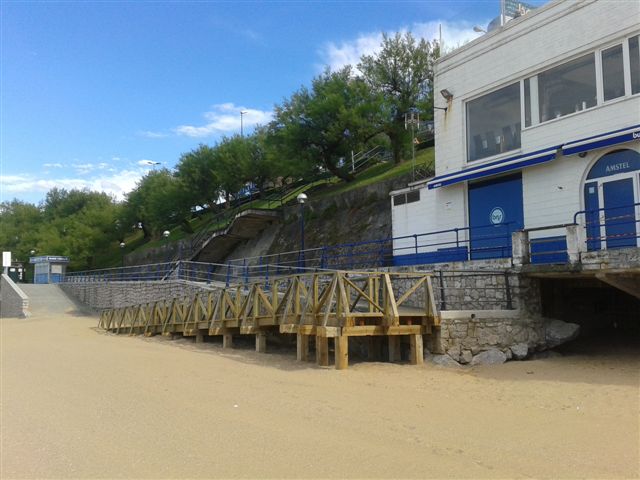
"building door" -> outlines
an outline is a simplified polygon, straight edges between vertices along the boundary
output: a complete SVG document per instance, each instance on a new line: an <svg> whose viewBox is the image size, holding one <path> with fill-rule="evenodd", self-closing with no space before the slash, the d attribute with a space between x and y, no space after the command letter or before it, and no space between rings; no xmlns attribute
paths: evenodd
<svg viewBox="0 0 640 480"><path fill-rule="evenodd" d="M523 214L523 200L522 177L519 173L495 179L471 184L468 189L470 254L471 259L509 258L512 254L511 247L511 233L524 227Z"/></svg>
<svg viewBox="0 0 640 480"><path fill-rule="evenodd" d="M584 187L586 232L588 250L596 250L639 246L638 240L640 229L640 153L630 150L618 150L605 155L594 164L589 173Z"/></svg>
<svg viewBox="0 0 640 480"><path fill-rule="evenodd" d="M637 245L637 229L635 211L634 178L624 178L619 180L603 182L604 217L604 223L606 242L607 249L635 246Z"/></svg>

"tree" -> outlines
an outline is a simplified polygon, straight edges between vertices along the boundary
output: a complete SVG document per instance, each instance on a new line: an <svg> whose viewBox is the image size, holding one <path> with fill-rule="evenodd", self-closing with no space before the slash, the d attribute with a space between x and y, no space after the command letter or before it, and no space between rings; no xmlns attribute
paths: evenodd
<svg viewBox="0 0 640 480"><path fill-rule="evenodd" d="M121 221L124 225L135 225L141 223L145 238L149 238L154 235L158 235L164 230L174 225L178 225L187 221L187 217L190 211L190 205L188 201L186 192L180 179L173 176L169 170L163 169L155 171L151 171L136 184L136 188L127 195L127 203Z"/></svg>
<svg viewBox="0 0 640 480"><path fill-rule="evenodd" d="M398 33L392 37L383 34L382 49L376 54L363 56L358 67L368 85L376 92L381 93L385 99L387 116L384 127L385 132L391 141L395 163L401 162L403 147L407 142L408 136L404 126L404 115L412 109L422 105L433 105L433 65L439 54L439 49L437 42L433 44L423 39L417 42L410 32L404 35ZM432 110L425 113L432 115Z"/></svg>
<svg viewBox="0 0 640 480"><path fill-rule="evenodd" d="M350 182L353 178L348 169L339 167L340 160L349 157L351 152L360 148L379 131L380 99L374 95L365 83L352 75L348 66L336 72L326 71L312 81L311 89L303 87L275 109L275 118L269 130L278 138L278 145L286 155L296 158L303 164L324 167L333 174Z"/></svg>
<svg viewBox="0 0 640 480"><path fill-rule="evenodd" d="M226 207L229 208L231 199L234 195L240 191L250 177L249 170L251 152L249 144L244 138L238 135L230 137L223 137L219 144L215 148L215 170L220 182L220 186L226 201Z"/></svg>
<svg viewBox="0 0 640 480"><path fill-rule="evenodd" d="M202 144L195 149L187 153L182 155L176 168L176 175L183 183L186 195L186 199L193 206L198 205L202 207L206 205L215 206L221 194L220 180L216 171L216 158L215 149L206 145Z"/></svg>

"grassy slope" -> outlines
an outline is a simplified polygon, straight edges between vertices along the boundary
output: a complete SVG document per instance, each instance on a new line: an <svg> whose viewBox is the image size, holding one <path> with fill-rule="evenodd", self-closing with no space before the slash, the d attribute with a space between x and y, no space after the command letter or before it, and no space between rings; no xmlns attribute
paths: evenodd
<svg viewBox="0 0 640 480"><path fill-rule="evenodd" d="M322 185L326 187L317 189L314 194L314 198L320 198L332 195L338 195L382 181L407 174L412 170L413 162L409 160L396 165L392 163L383 163L375 165L359 173L355 181L349 183L333 178L308 184L305 189L293 192L283 199L284 204L291 202L299 192ZM167 242L174 242L189 236L180 228L174 228L168 238L154 239L145 243L140 230L125 239L125 254L158 247ZM197 233L205 228L209 231L214 231L226 225L226 220L213 222L214 214L206 213L189 221L195 233ZM96 257L95 264L105 267L120 265L122 252L116 242L109 250ZM434 148L427 148L416 153L415 167L434 166ZM242 208L259 208L270 209L279 207L280 203L257 199L247 204Z"/></svg>

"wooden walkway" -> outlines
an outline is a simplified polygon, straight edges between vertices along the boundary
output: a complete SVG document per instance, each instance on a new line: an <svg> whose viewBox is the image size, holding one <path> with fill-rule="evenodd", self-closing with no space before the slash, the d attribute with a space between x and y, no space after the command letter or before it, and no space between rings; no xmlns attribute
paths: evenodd
<svg viewBox="0 0 640 480"><path fill-rule="evenodd" d="M293 275L273 280L233 286L187 298L164 300L147 304L103 310L98 326L113 333L175 336L194 336L197 343L203 341L205 336L222 336L225 349L233 346L233 335L255 335L256 351L265 353L268 334L297 335L297 360L304 361L309 360L310 344L315 345L316 362L322 366L329 366L330 340L334 345L336 369L343 369L348 367L348 345L350 337L369 337L369 359L379 357L384 337L388 342L389 361L400 361L401 337L409 337L410 363L421 364L423 360L423 335L432 333L432 328L440 326L439 317L435 303L430 275L413 273L359 272L336 271Z"/></svg>

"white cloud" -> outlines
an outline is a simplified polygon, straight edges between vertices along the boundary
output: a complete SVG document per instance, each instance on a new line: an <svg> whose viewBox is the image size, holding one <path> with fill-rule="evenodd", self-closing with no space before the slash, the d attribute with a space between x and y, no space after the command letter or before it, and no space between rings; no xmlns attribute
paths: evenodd
<svg viewBox="0 0 640 480"><path fill-rule="evenodd" d="M48 168L63 168L63 165L60 163L45 163L44 162L43 167Z"/></svg>
<svg viewBox="0 0 640 480"><path fill-rule="evenodd" d="M107 193L120 200L135 187L136 183L145 173L145 169L136 169L134 170L122 170L114 173L99 175L93 178L66 178L48 179L38 178L32 175L6 175L0 176L0 189L4 194L8 193L13 195L28 194L44 194L54 187L68 189L82 189L86 188L93 191L99 191Z"/></svg>
<svg viewBox="0 0 640 480"><path fill-rule="evenodd" d="M324 65L328 66L333 70L337 70L347 65L357 65L362 55L370 55L379 51L382 38L382 33L365 33L360 35L354 40L343 41L339 43L329 42L321 48L320 53ZM401 34L410 30L415 37L431 41L439 38L439 27L442 26L442 39L445 50L457 47L480 36L480 34L473 31L474 24L463 21L456 22L438 21L431 21L424 23L415 23L411 26L400 29ZM393 36L396 32L386 32Z"/></svg>
<svg viewBox="0 0 640 480"><path fill-rule="evenodd" d="M213 106L211 111L205 113L204 116L207 123L201 126L185 125L181 125L174 129L176 134L195 138L199 138L239 131L241 124L240 113L244 111L242 122L246 131L259 124L264 124L270 121L272 116L272 112L248 108L240 106L236 106L232 103L224 103Z"/></svg>
<svg viewBox="0 0 640 480"><path fill-rule="evenodd" d="M155 139L164 138L168 136L169 136L169 134L161 132L147 131L141 131L137 133L138 135L146 138Z"/></svg>

